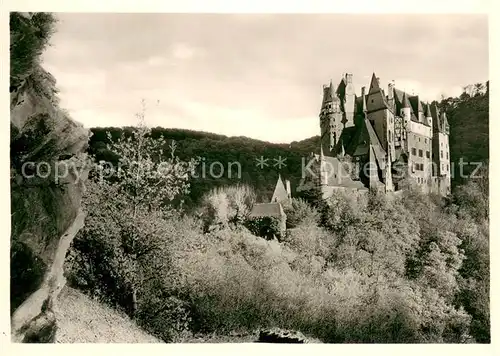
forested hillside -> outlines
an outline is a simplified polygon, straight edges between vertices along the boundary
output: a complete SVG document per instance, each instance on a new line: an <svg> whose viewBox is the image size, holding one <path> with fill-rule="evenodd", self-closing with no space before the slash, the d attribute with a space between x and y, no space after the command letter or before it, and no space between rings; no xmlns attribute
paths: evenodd
<svg viewBox="0 0 500 356"><path fill-rule="evenodd" d="M187 198L186 205L199 201L200 197L214 187L240 183L253 186L257 194L257 200L266 201L270 199L279 173L285 179L290 179L294 191L301 177L302 158L306 159L311 152L319 152L319 135L300 141L295 141L289 144L276 144L243 137L230 137L204 132L157 127L152 130L153 138L164 137L167 142L166 152L170 151L170 145L173 139L176 143L175 154L184 160L201 156L197 177L192 181L190 194ZM466 162L486 162L489 156L488 125L489 112L488 90L481 90L481 85L477 83L478 90L467 93L465 91L460 97L443 99L438 105L447 112L450 129L450 152L455 175L452 181L454 186L463 183L464 179L460 176L458 163L461 157ZM132 128L94 128L89 151L99 159L115 162L117 158L112 156L106 148L107 139L106 132L111 132L113 138L118 137L122 130L130 133ZM220 166L213 165L214 174L210 174L210 167L215 162L221 162L224 171L222 177L216 178L220 173ZM261 167L257 166L257 158L266 157L268 166ZM230 173L229 166L235 162L240 162L242 175L238 175L234 164ZM464 165L464 173L470 174L476 165ZM279 157L286 158L285 166L278 167L276 161ZM203 169L205 169L205 176L201 175Z"/></svg>
<svg viewBox="0 0 500 356"><path fill-rule="evenodd" d="M211 189L215 187L241 183L255 187L258 201L268 201L271 197L279 174L285 179L290 179L293 190L296 187L301 177L301 170L302 158L306 159L309 153L318 149L319 136L317 136L298 142L293 142L289 144L276 144L252 139L245 137L230 137L210 133L176 129L158 128L152 128L152 139L163 136L166 140L165 152L170 152L172 140L176 141L175 155L184 160L200 157L201 159L197 168L197 177L191 181L191 193L186 199L186 205L196 202ZM110 132L113 139L118 137L122 131L129 135L133 128L94 128L90 143L90 153L95 155L97 159L115 163L117 159L106 149L107 137L106 133ZM268 160L265 166L261 167L257 165L257 159L262 157ZM281 167L277 165L279 157L286 159ZM221 162L223 169L223 175L219 178L221 171L221 166L216 164L212 166L213 162ZM239 175L236 162L240 163L241 169ZM213 174L209 174L211 165L212 169Z"/></svg>
<svg viewBox="0 0 500 356"><path fill-rule="evenodd" d="M466 87L464 91L460 97L455 97L443 98L440 103L441 108L446 111L450 127L450 149L451 161L455 162L453 185L462 184L466 178L460 176L458 162L462 159L464 163L473 162L487 162L489 159L489 81L484 84L479 83ZM463 165L463 172L467 175L471 174L476 168L476 164L471 163Z"/></svg>

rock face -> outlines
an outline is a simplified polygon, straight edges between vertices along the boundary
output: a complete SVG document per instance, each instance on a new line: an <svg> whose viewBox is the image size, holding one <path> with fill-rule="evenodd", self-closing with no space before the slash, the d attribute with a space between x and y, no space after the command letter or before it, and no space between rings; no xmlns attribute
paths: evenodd
<svg viewBox="0 0 500 356"><path fill-rule="evenodd" d="M58 105L54 78L40 66L39 57L51 33L54 19L49 13L10 13L11 51L10 106L11 140L11 313L12 341L17 342L51 342L54 338L57 322L53 310L59 292L64 284L63 265L66 253L73 238L83 225L84 217L80 207L86 173L84 154L90 133L81 125L73 121Z"/></svg>

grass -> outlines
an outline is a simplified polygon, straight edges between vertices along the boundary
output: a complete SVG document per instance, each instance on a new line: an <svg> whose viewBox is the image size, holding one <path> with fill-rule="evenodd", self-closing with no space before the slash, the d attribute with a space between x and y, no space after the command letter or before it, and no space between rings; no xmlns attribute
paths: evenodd
<svg viewBox="0 0 500 356"><path fill-rule="evenodd" d="M160 343L161 341L142 330L129 318L125 315L114 310L96 301L90 299L78 291L69 287L65 287L59 296L57 305L55 310L58 324L58 329L56 335L56 343Z"/></svg>

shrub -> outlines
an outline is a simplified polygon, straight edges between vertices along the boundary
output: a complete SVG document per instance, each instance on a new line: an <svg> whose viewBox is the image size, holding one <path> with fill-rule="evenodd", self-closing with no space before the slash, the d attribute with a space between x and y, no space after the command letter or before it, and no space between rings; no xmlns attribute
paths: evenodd
<svg viewBox="0 0 500 356"><path fill-rule="evenodd" d="M220 187L212 189L202 200L201 206L198 213L201 217L205 227L205 230L209 230L217 226L222 227L235 226L242 225L245 221L255 201L255 192L249 186L243 185Z"/></svg>
<svg viewBox="0 0 500 356"><path fill-rule="evenodd" d="M287 228L294 228L302 224L309 225L316 225L319 221L319 214L315 208L302 199L293 198L292 203L284 206L284 210L287 217Z"/></svg>
<svg viewBox="0 0 500 356"><path fill-rule="evenodd" d="M284 237L285 232L283 228L283 224L279 218L268 216L263 217L254 217L250 218L246 221L245 225L254 235L270 239L274 238L281 239Z"/></svg>
<svg viewBox="0 0 500 356"><path fill-rule="evenodd" d="M139 125L131 137L121 137L108 146L119 158L119 167L113 171L102 162L94 165L83 201L83 207L87 214L86 223L74 240L68 263L69 281L87 293L97 297L111 305L123 309L131 316L146 324L150 318L155 321L148 325L160 336L170 340L181 327L177 322L177 316L167 317L167 315L182 315L174 301L175 280L172 276L172 261L174 257L170 247L177 229L171 222L182 217L168 204L188 190L188 172L196 162L183 162L173 155L167 159L163 155L164 140L150 138L150 131L144 124L144 111L139 116ZM166 293L172 303L158 304L158 298L165 298ZM162 314L163 324L153 318Z"/></svg>

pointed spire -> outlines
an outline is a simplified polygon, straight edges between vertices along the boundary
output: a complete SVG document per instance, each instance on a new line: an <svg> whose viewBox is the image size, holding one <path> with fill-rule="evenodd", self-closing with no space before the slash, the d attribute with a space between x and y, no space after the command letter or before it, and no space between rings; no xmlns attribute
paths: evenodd
<svg viewBox="0 0 500 356"><path fill-rule="evenodd" d="M431 108L429 102L427 102L425 109L425 115L426 117L430 117L432 116L431 112Z"/></svg>
<svg viewBox="0 0 500 356"><path fill-rule="evenodd" d="M280 175L279 173L278 178L273 195L271 199L271 202L282 202L287 200L288 198L288 194L287 190L284 185Z"/></svg>
<svg viewBox="0 0 500 356"><path fill-rule="evenodd" d="M362 100L362 111L366 113L367 112L366 95L365 91L365 87L362 87L362 94L361 92Z"/></svg>
<svg viewBox="0 0 500 356"><path fill-rule="evenodd" d="M376 92L380 90L380 85L378 76L377 78L374 72L372 75L370 86L369 93Z"/></svg>
<svg viewBox="0 0 500 356"><path fill-rule="evenodd" d="M323 106L327 103L332 101L334 96L333 89L333 85L331 80L329 85L323 85Z"/></svg>
<svg viewBox="0 0 500 356"><path fill-rule="evenodd" d="M422 105L422 102L420 101L418 96L416 97L417 103L417 112L424 112Z"/></svg>
<svg viewBox="0 0 500 356"><path fill-rule="evenodd" d="M441 126L442 124L441 128L443 132L448 133L449 129L449 125L445 111L442 111L440 116Z"/></svg>
<svg viewBox="0 0 500 356"><path fill-rule="evenodd" d="M410 104L408 98L406 94L406 92L403 93L402 103L402 107L405 108L410 108Z"/></svg>

